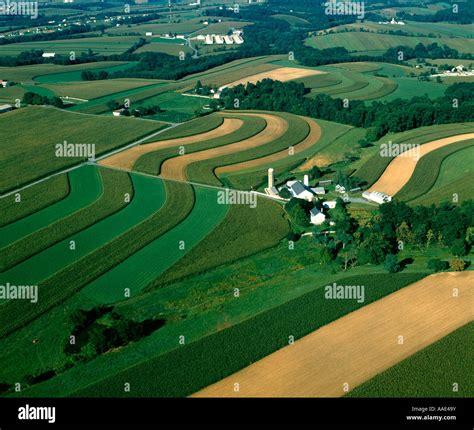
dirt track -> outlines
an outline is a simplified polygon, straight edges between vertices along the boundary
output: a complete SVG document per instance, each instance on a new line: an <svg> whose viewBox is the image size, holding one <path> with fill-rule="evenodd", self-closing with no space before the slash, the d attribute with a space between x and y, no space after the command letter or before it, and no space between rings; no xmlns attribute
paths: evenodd
<svg viewBox="0 0 474 430"><path fill-rule="evenodd" d="M285 150L263 157L227 166L223 166L216 169L216 175L219 176L220 174L233 172L248 169L275 162L287 158L291 159L292 155L290 155L288 150ZM310 128L308 136L301 142L294 146L294 154L297 154L309 148L318 142L321 136L321 128L314 119L302 117L308 124Z"/></svg>
<svg viewBox="0 0 474 430"><path fill-rule="evenodd" d="M221 381L192 395L196 397L337 397L344 395L343 384L348 382L350 390L474 319L474 272L459 272L435 274L345 316L331 323ZM453 288L459 288L459 297L453 297ZM234 383L240 384L240 392L234 392ZM403 336L404 344L398 344L398 336Z"/></svg>
<svg viewBox="0 0 474 430"><path fill-rule="evenodd" d="M303 77L321 74L325 74L325 72L321 71L307 69L288 67L283 67L246 77L230 83L223 86L220 88L229 88L234 87L240 84L246 85L247 83L251 83L255 84L260 81L267 78L284 82L291 80L295 80Z"/></svg>
<svg viewBox="0 0 474 430"><path fill-rule="evenodd" d="M376 191L383 192L389 195L393 196L403 188L407 184L414 172L418 161L417 157L407 151L393 159L377 182L370 187L368 191ZM450 144L456 143L465 140L474 139L474 133L468 133L437 140L420 145L419 150L419 156L420 158L430 152Z"/></svg>
<svg viewBox="0 0 474 430"><path fill-rule="evenodd" d="M262 117L267 123L265 129L251 138L235 143L214 148L168 159L162 165L160 176L164 178L184 181L188 179L186 173L187 166L193 163L209 159L227 155L253 148L266 144L282 136L288 129L288 123L282 118L274 115L264 114L257 114L243 113L239 115Z"/></svg>
<svg viewBox="0 0 474 430"><path fill-rule="evenodd" d="M207 132L186 137L160 141L136 146L124 151L113 155L100 161L99 164L128 170L132 170L135 163L142 155L155 151L166 148L195 143L227 135L236 131L243 125L243 121L236 118L225 118L222 125L214 129Z"/></svg>

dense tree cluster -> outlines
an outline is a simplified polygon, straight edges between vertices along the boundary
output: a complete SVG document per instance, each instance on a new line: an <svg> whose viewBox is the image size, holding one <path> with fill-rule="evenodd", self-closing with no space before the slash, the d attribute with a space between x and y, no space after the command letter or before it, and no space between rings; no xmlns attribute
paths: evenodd
<svg viewBox="0 0 474 430"><path fill-rule="evenodd" d="M95 72L86 70L81 73L81 78L83 81L87 81L104 80L108 79L109 75L107 71L103 71Z"/></svg>
<svg viewBox="0 0 474 430"><path fill-rule="evenodd" d="M296 114L305 115L366 128L370 128L368 135L369 140L374 141L389 132L399 132L428 125L470 121L474 121L473 83L457 83L448 88L444 96L433 100L426 96L420 96L414 97L408 101L400 99L388 102L375 102L371 104L367 104L362 101L354 100L345 105L343 100L332 98L324 94L320 94L313 98L304 97L308 92L303 83L274 81L270 79L266 79L255 84L241 85L223 90L220 103L226 108L235 109L237 99L239 109L255 109L290 112Z"/></svg>
<svg viewBox="0 0 474 430"><path fill-rule="evenodd" d="M78 309L71 314L70 319L73 326L72 333L75 341L72 344L69 337L64 349L65 353L73 357L74 360L82 360L86 361L91 359L98 355L118 347L126 345L131 342L136 341L150 334L164 325L166 321L152 319L136 322L125 317L113 310L113 307L99 306L87 311Z"/></svg>
<svg viewBox="0 0 474 430"><path fill-rule="evenodd" d="M459 206L443 203L438 206L433 205L429 207L421 206L410 207L404 203L395 201L381 205L379 213L363 225L358 225L355 219L351 217L343 201L339 198L336 208L330 211L330 220L335 222L335 235L332 236L320 233L315 235L315 240L329 249L329 253L324 253L323 258L331 257L330 260L338 267L346 268L350 265L383 264L387 271L393 273L401 271L408 261L399 261L398 255L401 250L410 248L426 249L436 246L447 247L455 258L451 259L449 263L438 259L428 261L428 268L434 271L442 271L450 267L454 270L463 270L465 266L463 256L467 255L474 243L474 201L470 200Z"/></svg>
<svg viewBox="0 0 474 430"><path fill-rule="evenodd" d="M53 97L42 96L42 95L31 92L26 92L23 97L22 102L23 104L32 105L51 105L60 108L64 107L64 104L60 98L55 96Z"/></svg>

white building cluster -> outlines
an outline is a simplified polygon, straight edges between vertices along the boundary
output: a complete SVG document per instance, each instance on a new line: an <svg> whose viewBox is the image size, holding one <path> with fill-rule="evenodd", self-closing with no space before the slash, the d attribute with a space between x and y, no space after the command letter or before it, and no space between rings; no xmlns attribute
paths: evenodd
<svg viewBox="0 0 474 430"><path fill-rule="evenodd" d="M212 44L221 45L225 45L223 44L231 45L235 44L239 45L244 43L244 40L242 36L242 32L238 30L232 32L232 34L228 35L218 35L214 34L200 35L194 39L202 41L207 45L214 45Z"/></svg>
<svg viewBox="0 0 474 430"><path fill-rule="evenodd" d="M395 18L392 18L391 21L383 21L385 22L379 21L378 24L387 25L404 25L406 24L402 21L396 21Z"/></svg>
<svg viewBox="0 0 474 430"><path fill-rule="evenodd" d="M290 193L291 197L312 202L319 197L318 196L327 194L325 188L321 186L317 187L310 187L309 182L309 175L304 175L303 182L296 180L289 181L279 190L275 187L274 180L274 171L271 167L268 171L268 187L264 190L269 196L277 197L282 188L286 188ZM334 209L337 205L337 201L326 201L321 205L324 206L320 209L316 207L312 208L309 213L311 222L314 225L320 225L324 223L327 217L325 211L326 210Z"/></svg>

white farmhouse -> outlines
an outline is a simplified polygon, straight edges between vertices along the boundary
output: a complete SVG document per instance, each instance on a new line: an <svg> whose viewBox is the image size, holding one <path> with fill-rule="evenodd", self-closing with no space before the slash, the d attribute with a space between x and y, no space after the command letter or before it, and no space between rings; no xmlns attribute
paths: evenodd
<svg viewBox="0 0 474 430"><path fill-rule="evenodd" d="M291 193L292 197L309 201L312 201L314 197L313 193L304 186L301 182L297 181L288 181L287 183L287 187Z"/></svg>
<svg viewBox="0 0 474 430"><path fill-rule="evenodd" d="M321 211L317 208L315 206L310 212L311 223L314 225L320 225L324 223L326 219L326 215Z"/></svg>
<svg viewBox="0 0 474 430"><path fill-rule="evenodd" d="M0 78L0 85L5 88L6 87L8 86L8 81L2 80Z"/></svg>

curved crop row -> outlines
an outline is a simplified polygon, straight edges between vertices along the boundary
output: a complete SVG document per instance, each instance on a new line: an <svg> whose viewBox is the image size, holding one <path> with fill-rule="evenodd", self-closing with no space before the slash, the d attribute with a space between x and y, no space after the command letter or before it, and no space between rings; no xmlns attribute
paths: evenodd
<svg viewBox="0 0 474 430"><path fill-rule="evenodd" d="M459 151L470 147L474 147L474 140L471 139L443 147L428 154L422 157L417 164L416 168L408 183L397 193L397 199L408 201L418 198L429 192L434 185L440 173L441 167L444 160L451 155Z"/></svg>
<svg viewBox="0 0 474 430"><path fill-rule="evenodd" d="M68 196L58 202L19 220L4 227L0 228L0 249L18 240L47 227L64 218L90 205L99 199L104 191L104 185L98 168L91 166L84 166L69 173L65 177L69 177L69 192ZM41 184L48 184L49 181L38 185L35 194L41 193Z"/></svg>
<svg viewBox="0 0 474 430"><path fill-rule="evenodd" d="M101 221L68 237L17 265L2 274L0 279L13 283L40 283L65 267L70 265L124 233L155 213L162 207L165 201L165 192L162 183L151 178L136 175L132 176L135 194L133 199L126 207ZM70 250L70 244L74 240L75 250ZM123 195L119 196L120 201L124 200Z"/></svg>
<svg viewBox="0 0 474 430"><path fill-rule="evenodd" d="M377 147L383 143L387 143L391 141L398 144L402 143L417 144L423 144L438 139L447 137L466 132L474 131L474 125L469 123L457 123L453 124L438 125L420 128L397 134L389 134L376 143ZM369 159L356 171L354 175L366 182L368 186L374 184L381 176L394 157L382 157L379 151Z"/></svg>
<svg viewBox="0 0 474 430"><path fill-rule="evenodd" d="M93 195L100 191L98 198L92 203L75 212L54 221L35 231L8 245L0 250L0 270L3 271L37 254L51 246L68 238L74 234L93 225L123 208L127 204L126 196L132 197L133 191L129 176L122 172L110 170L104 170L99 173L97 167L93 167L92 174L96 176L98 188ZM91 185L89 181L84 181L82 191L87 190L86 186ZM102 177L103 189L100 183L100 175ZM67 246L63 251L67 253ZM28 269L25 273L30 273Z"/></svg>
<svg viewBox="0 0 474 430"><path fill-rule="evenodd" d="M0 229L10 224L21 220L46 208L59 202L67 197L70 191L68 176L66 173L52 177L47 181L42 182L34 187L27 188L19 192L0 199ZM18 193L21 199L19 203L16 201Z"/></svg>
<svg viewBox="0 0 474 430"><path fill-rule="evenodd" d="M165 186L167 199L163 207L143 221L107 243L103 246L89 253L40 283L38 292L42 299L35 303L17 300L4 303L0 305L0 337L4 337L13 331L24 326L45 312L63 302L87 285L180 223L192 210L194 199L194 191L190 185L172 182L166 182Z"/></svg>
<svg viewBox="0 0 474 430"><path fill-rule="evenodd" d="M242 127L235 131L229 134L209 140L205 140L191 144L181 145L177 139L176 146L159 150L142 155L135 163L133 167L134 170L151 174L158 175L161 170L161 165L167 160L171 158L180 156L179 151L182 145L186 154L230 144L251 138L262 131L266 125L264 118L234 115L230 116L226 115L225 118L236 118L243 121Z"/></svg>
<svg viewBox="0 0 474 430"><path fill-rule="evenodd" d="M171 266L176 263L180 264L181 259L196 247L202 239L208 235L215 227L221 223L228 211L230 206L219 204L216 190L198 186L195 190L195 204L189 215L173 228L94 281L80 291L79 295L85 295L88 300L92 299L96 302L108 303L123 300L125 288L129 288L131 296L136 296L139 292Z"/></svg>
<svg viewBox="0 0 474 430"><path fill-rule="evenodd" d="M295 115L283 113L272 114L283 119L289 124L287 130L281 135L263 143L237 152L229 153L208 159L199 160L199 162L193 162L187 166L186 172L187 176L190 180L202 183L214 185L221 185L221 181L215 176L215 168L225 166L259 158L285 150L289 150L290 147L295 146L306 138L310 132L310 128L307 122L302 118Z"/></svg>

